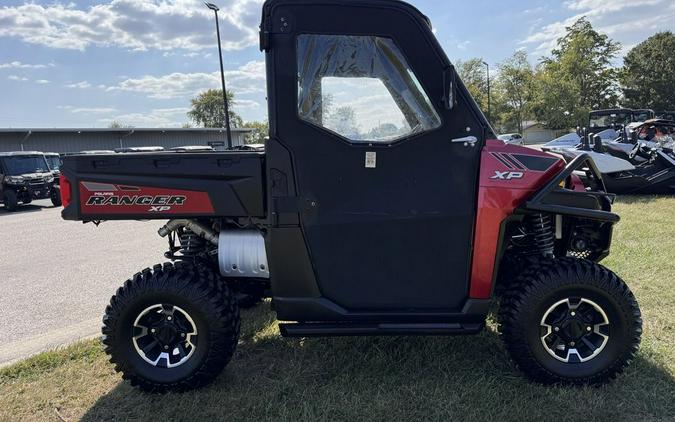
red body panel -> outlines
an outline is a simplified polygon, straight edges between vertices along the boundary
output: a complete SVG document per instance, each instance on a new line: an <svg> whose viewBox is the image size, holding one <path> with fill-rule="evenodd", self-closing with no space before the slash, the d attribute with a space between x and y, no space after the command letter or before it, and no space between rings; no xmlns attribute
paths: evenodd
<svg viewBox="0 0 675 422"><path fill-rule="evenodd" d="M103 214L120 215L159 215L214 214L214 209L208 194L204 192L148 187L124 186L120 185L86 182L80 182L79 187L80 207L83 215L99 215Z"/></svg>
<svg viewBox="0 0 675 422"><path fill-rule="evenodd" d="M66 178L64 174L61 174L59 183L60 189L60 193L62 201L62 206L65 208L71 203L72 199L72 194L70 181Z"/></svg>
<svg viewBox="0 0 675 422"><path fill-rule="evenodd" d="M517 208L562 170L566 167L563 161L554 156L534 149L506 144L498 140L489 140L482 152L478 200L478 210L474 243L474 251L471 275L470 297L476 299L489 299L493 289L493 279L496 262L501 223ZM534 161L536 166L529 162Z"/></svg>

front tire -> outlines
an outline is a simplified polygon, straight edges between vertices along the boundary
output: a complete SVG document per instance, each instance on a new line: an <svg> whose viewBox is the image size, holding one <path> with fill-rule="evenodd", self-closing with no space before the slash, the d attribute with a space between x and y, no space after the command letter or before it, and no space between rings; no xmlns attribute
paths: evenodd
<svg viewBox="0 0 675 422"><path fill-rule="evenodd" d="M18 198L16 192L10 190L6 190L3 195L3 201L5 209L9 212L15 212L18 208Z"/></svg>
<svg viewBox="0 0 675 422"><path fill-rule="evenodd" d="M592 262L570 258L552 260L542 260L526 269L512 284L502 298L499 316L502 336L505 346L511 357L525 374L533 380L544 383L560 383L580 385L605 383L615 378L632 360L639 347L642 330L641 313L634 295L622 280L609 270Z"/></svg>
<svg viewBox="0 0 675 422"><path fill-rule="evenodd" d="M52 203L54 207L61 207L62 205L62 200L60 192L60 189L54 187L51 192L50 197Z"/></svg>
<svg viewBox="0 0 675 422"><path fill-rule="evenodd" d="M103 341L111 362L124 378L144 390L153 392L184 391L202 387L215 379L232 358L239 338L240 324L239 312L235 298L226 286L219 286L213 273L188 264L180 263L159 265L145 270L126 282L112 298L104 316Z"/></svg>

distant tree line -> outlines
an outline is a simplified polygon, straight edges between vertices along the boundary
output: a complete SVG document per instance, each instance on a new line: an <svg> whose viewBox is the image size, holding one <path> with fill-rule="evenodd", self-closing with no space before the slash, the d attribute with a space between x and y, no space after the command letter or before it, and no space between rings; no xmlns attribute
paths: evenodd
<svg viewBox="0 0 675 422"><path fill-rule="evenodd" d="M565 35L558 39L550 56L541 58L536 66L532 66L525 51L519 50L497 66L497 71L491 78L491 121L496 130L502 132L522 132L525 121L537 121L552 129L565 129L587 124L588 114L593 109L625 107L632 108L650 108L656 110L675 110L675 35L669 31L656 34L630 50L624 58L622 67L617 68L613 65L621 49L620 44L595 30L586 18L581 18L567 29ZM458 71L463 81L483 111L487 113L488 95L487 73L481 57L457 63Z"/></svg>

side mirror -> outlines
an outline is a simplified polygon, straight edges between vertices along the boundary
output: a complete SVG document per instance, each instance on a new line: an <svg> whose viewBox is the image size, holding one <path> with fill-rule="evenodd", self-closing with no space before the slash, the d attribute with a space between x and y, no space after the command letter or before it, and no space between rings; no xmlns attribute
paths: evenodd
<svg viewBox="0 0 675 422"><path fill-rule="evenodd" d="M455 70L453 66L452 66L445 69L443 73L443 92L442 103L446 110L451 110L454 108L456 100L456 74Z"/></svg>

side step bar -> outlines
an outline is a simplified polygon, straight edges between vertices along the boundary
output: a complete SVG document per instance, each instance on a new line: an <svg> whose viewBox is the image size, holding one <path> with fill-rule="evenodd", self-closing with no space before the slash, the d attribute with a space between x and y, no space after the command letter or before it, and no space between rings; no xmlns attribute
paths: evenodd
<svg viewBox="0 0 675 422"><path fill-rule="evenodd" d="M446 336L470 334L478 334L483 328L485 323L439 323L417 324L385 323L371 324L332 323L297 323L293 324L278 324L283 337L328 337L351 336Z"/></svg>

